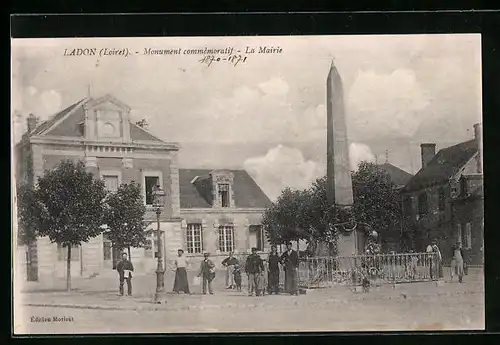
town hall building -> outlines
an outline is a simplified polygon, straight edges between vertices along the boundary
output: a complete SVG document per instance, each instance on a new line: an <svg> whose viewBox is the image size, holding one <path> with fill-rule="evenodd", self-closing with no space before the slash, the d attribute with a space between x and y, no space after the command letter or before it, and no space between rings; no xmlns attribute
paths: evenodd
<svg viewBox="0 0 500 345"><path fill-rule="evenodd" d="M256 246L263 250L268 247L260 223L263 212L270 201L245 170L180 170L177 163L180 146L176 143L163 141L130 120L130 107L111 95L98 98L86 98L68 107L41 124L37 124L37 118L31 114L28 118L28 130L15 148L16 183L34 184L44 171L53 168L64 159L84 161L88 170L97 178L103 179L108 190L115 191L121 183L137 182L142 186L143 198L146 209L144 220L148 225L147 230L156 230L156 215L153 205L152 187L158 185L165 191L164 205L160 218L160 227L163 235L162 250L166 257L167 267L179 248L183 248L190 256L201 257L205 251L226 256L228 252L247 252L250 246ZM63 277L66 273L66 260L67 250L50 241L47 237L41 237L27 246L19 246L16 258L18 267L29 281L44 278ZM72 276L87 276L113 270L120 253L116 251L104 232L72 251ZM152 236L145 248L131 248L131 259L138 272L152 272L156 267L155 253L157 249L156 241Z"/></svg>

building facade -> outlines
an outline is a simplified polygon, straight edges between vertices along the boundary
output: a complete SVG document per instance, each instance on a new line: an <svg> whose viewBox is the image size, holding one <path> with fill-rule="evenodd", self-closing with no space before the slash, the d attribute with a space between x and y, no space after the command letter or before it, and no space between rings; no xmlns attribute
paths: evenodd
<svg viewBox="0 0 500 345"><path fill-rule="evenodd" d="M208 252L217 264L231 252L238 254L249 253L252 247L256 247L260 251L268 251L270 247L261 224L264 210L271 202L265 194L245 170L214 170L192 169L179 169L180 181L181 213L185 247L187 255L194 262L201 260L204 252Z"/></svg>
<svg viewBox="0 0 500 345"><path fill-rule="evenodd" d="M482 133L480 124L476 124L474 128L475 138L444 149L435 154L436 145L431 143L421 144L422 167L418 172L406 185L402 190L403 195L404 235L409 246L418 251L424 251L427 245L433 240L437 240L442 252L445 263L449 263L452 255L451 248L454 243L460 242L464 245L465 255L478 265L482 260L478 249L482 249L483 235L483 217L482 190L483 173L482 168ZM474 246L467 244L474 242Z"/></svg>
<svg viewBox="0 0 500 345"><path fill-rule="evenodd" d="M176 255L177 249L184 248L188 253L198 256L202 251L221 252L247 250L247 245L263 246L262 231L258 229L263 210L269 200L245 171L211 171L212 181L213 197L204 204L189 204L193 194L189 187L196 186L205 179L205 174L199 173L199 181L186 185L186 174L191 174L194 170L183 171L181 184L177 160L179 145L175 143L165 142L130 121L130 108L110 94L97 99L87 98L74 104L38 125L34 116L28 117L28 131L16 146L14 155L17 183L34 184L44 171L53 168L64 159L84 161L88 170L96 177L103 179L108 190L115 191L121 183L137 182L142 186L144 202L146 206L144 221L148 224L147 230L156 230L157 225L152 195L153 186L159 185L165 192L164 205L160 218L160 226L163 236L161 244L167 263ZM44 236L29 245L18 247L17 261L28 280L37 280L45 278L63 277L66 273L66 248L62 248ZM72 276L86 276L112 270L119 255L105 233L72 250ZM131 255L136 271L153 271L156 266L155 252L159 249L155 240L152 236L144 248L131 248ZM209 224L216 232L209 233ZM181 186L184 194L181 199Z"/></svg>

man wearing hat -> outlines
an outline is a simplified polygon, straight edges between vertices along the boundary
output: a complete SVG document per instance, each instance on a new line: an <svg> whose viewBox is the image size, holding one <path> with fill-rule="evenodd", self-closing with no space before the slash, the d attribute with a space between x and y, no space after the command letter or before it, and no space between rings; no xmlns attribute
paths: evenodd
<svg viewBox="0 0 500 345"><path fill-rule="evenodd" d="M207 290L207 286L208 284L208 289L210 294L213 294L212 283L212 282L215 277L215 266L211 260L209 258L209 253L204 253L204 260L201 262L200 269L198 276L199 277L201 276L203 280L202 284L203 294L206 294Z"/></svg>
<svg viewBox="0 0 500 345"><path fill-rule="evenodd" d="M252 253L247 258L245 268L248 278L248 285L249 291L248 293L251 297L255 291L256 296L261 296L260 286L261 288L260 281L260 274L264 271L264 267L263 262L261 258L257 253L257 248L254 247L251 249Z"/></svg>
<svg viewBox="0 0 500 345"><path fill-rule="evenodd" d="M122 253L122 259L118 262L116 270L119 274L119 291L121 296L125 295L124 294L124 282L127 281L127 293L130 297L132 294L132 272L135 270L130 260L127 259L127 253Z"/></svg>
<svg viewBox="0 0 500 345"><path fill-rule="evenodd" d="M298 290L297 271L299 264L299 260L298 255L296 251L292 249L292 245L289 241L287 244L287 251L281 255L280 261L284 267L285 275L285 292L290 293L288 294L298 295Z"/></svg>

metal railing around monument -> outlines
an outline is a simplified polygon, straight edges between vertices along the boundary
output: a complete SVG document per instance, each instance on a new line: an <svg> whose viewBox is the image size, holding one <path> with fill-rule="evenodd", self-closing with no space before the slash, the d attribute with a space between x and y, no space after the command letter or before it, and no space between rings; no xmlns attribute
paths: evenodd
<svg viewBox="0 0 500 345"><path fill-rule="evenodd" d="M349 285L362 285L363 279L367 278L371 284L391 284L430 281L436 280L439 274L438 257L436 253L406 253L402 254L386 254L351 256L349 257L311 257L301 258L298 271L299 281L299 285L306 288L315 288L331 286L340 284Z"/></svg>

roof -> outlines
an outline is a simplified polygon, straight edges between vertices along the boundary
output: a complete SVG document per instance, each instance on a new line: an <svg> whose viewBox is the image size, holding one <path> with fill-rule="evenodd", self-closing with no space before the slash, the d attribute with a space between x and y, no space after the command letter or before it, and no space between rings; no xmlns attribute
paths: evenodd
<svg viewBox="0 0 500 345"><path fill-rule="evenodd" d="M85 98L75 103L61 111L55 114L45 121L36 127L34 131L28 135L51 135L73 137L81 137L82 135L78 127L81 122L84 121L85 112L84 108L87 103L94 103L100 100L116 100L112 95L107 95L97 99ZM146 130L129 121L130 125L130 137L132 141L157 141L161 142L163 141ZM56 124L58 125L45 134L44 132ZM116 102L120 102L117 99Z"/></svg>
<svg viewBox="0 0 500 345"><path fill-rule="evenodd" d="M410 191L419 190L430 186L448 182L476 153L478 149L476 141L473 139L441 150L436 154L426 167L421 169L404 187L404 191Z"/></svg>
<svg viewBox="0 0 500 345"><path fill-rule="evenodd" d="M208 208L212 207L211 202L211 190L209 189L211 185L210 172L213 169L179 169L180 201L181 208ZM245 170L226 170L234 174L233 185L235 207L240 208L265 208L271 204L270 200L262 190Z"/></svg>
<svg viewBox="0 0 500 345"><path fill-rule="evenodd" d="M37 135L49 128L64 117L78 106L81 102L85 101L85 99L83 99L71 105L65 109L55 114L35 128L35 129L32 133L33 135Z"/></svg>
<svg viewBox="0 0 500 345"><path fill-rule="evenodd" d="M413 175L389 163L379 164L378 166L387 173L390 177L393 183L397 186L403 186L407 184L409 180L413 177Z"/></svg>

